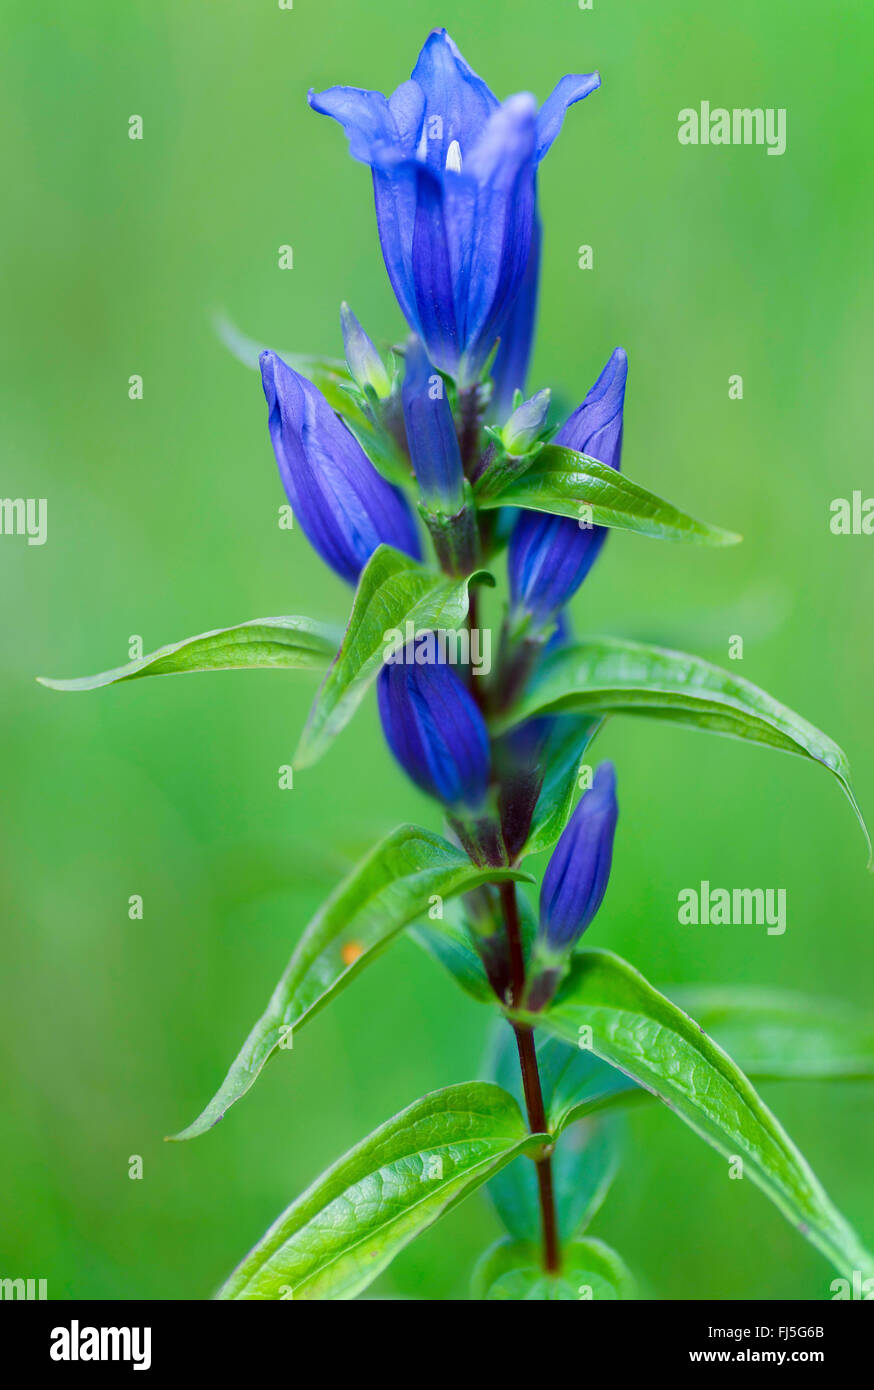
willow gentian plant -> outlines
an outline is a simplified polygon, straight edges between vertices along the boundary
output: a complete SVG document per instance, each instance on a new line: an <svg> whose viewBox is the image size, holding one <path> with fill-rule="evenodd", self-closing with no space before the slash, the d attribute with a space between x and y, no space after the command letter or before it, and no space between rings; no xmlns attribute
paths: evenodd
<svg viewBox="0 0 874 1390"><path fill-rule="evenodd" d="M464 1081L413 1101L319 1176L245 1256L218 1294L221 1299L350 1299L365 1290L401 1249L477 1188L485 1185L506 1232L473 1271L473 1296L488 1299L634 1298L635 1282L620 1256L586 1232L606 1194L618 1161L616 1111L650 1095L752 1180L847 1279L874 1275L872 1261L754 1087L757 1077L852 1074L838 1025L816 1004L697 987L668 998L610 950L579 946L608 892L614 849L622 862L615 769L590 763L592 742L611 714L643 715L789 752L828 768L858 814L844 754L832 740L753 684L692 655L624 639L572 636L565 609L601 554L609 529L706 546L733 544L739 537L693 519L620 472L629 358L617 347L570 418L552 422L549 390L525 397L536 305L541 236L537 205L537 174L570 106L597 91L599 74L564 76L542 106L524 92L500 102L441 29L429 35L411 76L391 96L347 86L309 95L310 107L341 122L353 157L371 167L379 235L389 279L410 333L388 355L378 349L346 304L340 312L345 361L260 354L268 431L282 485L301 529L324 562L354 589L344 637L306 616L260 619L194 637L91 679L46 684L81 690L149 675L234 668L326 669L294 759L297 768L312 766L374 687L387 749L445 819L444 831L405 824L375 846L318 910L214 1098L177 1140L203 1135L253 1086L269 1057L290 1049L292 1035L405 932L497 1021L487 1079ZM506 561L508 586L493 663L480 610ZM815 1060L794 1053L800 1027L814 1022L826 1043ZM536 907L528 860L549 852Z"/></svg>

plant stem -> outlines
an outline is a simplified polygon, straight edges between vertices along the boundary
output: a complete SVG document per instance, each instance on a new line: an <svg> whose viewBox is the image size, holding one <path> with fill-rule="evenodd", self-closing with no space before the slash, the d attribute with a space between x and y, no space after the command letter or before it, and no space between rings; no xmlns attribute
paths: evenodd
<svg viewBox="0 0 874 1390"><path fill-rule="evenodd" d="M530 1132L546 1133L547 1125L533 1031L530 1027L512 1023L518 1052ZM542 1233L544 1270L555 1274L560 1268L559 1242L553 1188L551 1158L546 1155L536 1161ZM507 882L499 886L509 947L511 982L511 1005L518 1006L521 1002L524 986L524 962L515 883Z"/></svg>
<svg viewBox="0 0 874 1390"><path fill-rule="evenodd" d="M463 469L466 476L470 477L477 458L480 430L480 406L478 388L474 386L459 393L460 436L459 443Z"/></svg>

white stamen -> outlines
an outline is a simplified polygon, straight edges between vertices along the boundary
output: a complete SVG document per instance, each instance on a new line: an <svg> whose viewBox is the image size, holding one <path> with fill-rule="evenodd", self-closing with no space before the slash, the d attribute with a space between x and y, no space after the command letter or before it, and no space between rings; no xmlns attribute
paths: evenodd
<svg viewBox="0 0 874 1390"><path fill-rule="evenodd" d="M462 169L462 160L460 146L458 140L453 140L448 147L446 159L446 170L460 173Z"/></svg>

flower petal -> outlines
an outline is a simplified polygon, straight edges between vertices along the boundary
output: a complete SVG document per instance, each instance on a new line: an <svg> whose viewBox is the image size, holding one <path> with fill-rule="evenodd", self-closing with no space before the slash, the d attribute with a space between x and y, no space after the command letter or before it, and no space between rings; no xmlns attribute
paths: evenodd
<svg viewBox="0 0 874 1390"><path fill-rule="evenodd" d="M441 171L445 168L449 144L458 140L463 159L480 137L491 114L498 108L499 102L488 86L469 66L445 29L435 29L428 37L421 51L411 78L423 92L424 100L426 141L422 153L430 168ZM429 130L429 118L438 118Z"/></svg>
<svg viewBox="0 0 874 1390"><path fill-rule="evenodd" d="M536 199L534 154L536 131L536 103L529 93L510 97L492 116L480 140L469 157L464 172L477 184L472 223L466 231L468 254L461 263L455 294L461 317L461 339L465 345L467 378L476 378L519 291L529 258L534 224Z"/></svg>
<svg viewBox="0 0 874 1390"><path fill-rule="evenodd" d="M402 156L400 133L388 101L382 93L348 86L334 86L318 94L311 89L308 94L308 104L316 112L330 116L341 124L348 138L352 156L362 162L372 164L383 158L398 158Z"/></svg>
<svg viewBox="0 0 874 1390"><path fill-rule="evenodd" d="M537 121L537 161L541 160L548 151L560 131L567 108L587 96L601 85L600 73L595 72L590 74L572 74L564 76L540 108Z"/></svg>
<svg viewBox="0 0 874 1390"><path fill-rule="evenodd" d="M413 233L411 278L415 296L416 323L434 364L442 370L454 375L459 360L459 328L456 312L456 281L450 248L450 232L453 215L452 205L444 196L447 190L445 180L422 163L415 170L416 206Z"/></svg>
<svg viewBox="0 0 874 1390"><path fill-rule="evenodd" d="M556 435L554 443L586 454L618 470L621 460L624 401L628 370L627 353L620 347L616 347L597 380L578 409L571 415Z"/></svg>
<svg viewBox="0 0 874 1390"><path fill-rule="evenodd" d="M501 330L501 340L492 371L494 386L492 411L496 419L505 419L512 406L514 394L517 389L524 393L534 336L539 286L540 256L542 233L539 217L535 214L529 255L520 287Z"/></svg>

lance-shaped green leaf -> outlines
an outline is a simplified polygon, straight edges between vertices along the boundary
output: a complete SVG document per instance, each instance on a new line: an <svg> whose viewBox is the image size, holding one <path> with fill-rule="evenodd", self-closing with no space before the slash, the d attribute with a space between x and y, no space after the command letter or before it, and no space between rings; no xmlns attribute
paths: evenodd
<svg viewBox="0 0 874 1390"><path fill-rule="evenodd" d="M426 913L434 895L446 899L490 881L531 878L513 869L478 868L460 851L436 833L414 826L403 826L386 838L350 873L307 926L261 1018L256 1022L215 1097L192 1124L172 1138L180 1140L199 1136L223 1118L228 1108L250 1089L269 1057L279 1048L291 1048L293 1030L300 1027L341 990L409 923Z"/></svg>
<svg viewBox="0 0 874 1390"><path fill-rule="evenodd" d="M641 715L748 741L811 759L832 771L850 803L865 834L871 864L871 841L852 787L848 760L840 747L820 730L744 678L733 675L696 656L618 638L595 637L561 647L546 658L537 677L502 726L536 715L564 713L597 714L621 713Z"/></svg>
<svg viewBox="0 0 874 1390"><path fill-rule="evenodd" d="M636 1295L634 1282L627 1268L616 1252L600 1241L588 1238L570 1243L563 1249L561 1269L557 1274L549 1275L544 1272L538 1247L535 1243L503 1239L488 1250L477 1265L472 1278L472 1298L482 1301L612 1301L633 1299Z"/></svg>
<svg viewBox="0 0 874 1390"><path fill-rule="evenodd" d="M551 848L555 844L565 827L572 811L576 792L581 789L580 778L582 759L604 721L598 717L578 718L572 717L556 718L546 738L543 754L546 770L542 786L535 807L528 836L520 858Z"/></svg>
<svg viewBox="0 0 874 1390"><path fill-rule="evenodd" d="M666 994L722 1047L751 1081L874 1079L874 1027L865 1017L843 1005L782 991L698 985L669 988ZM550 1131L554 1132L600 1111L657 1099L653 1094L585 1048L564 1043L558 1037L545 1038L538 1029L537 1050ZM496 1071L495 1079L507 1085L507 1071Z"/></svg>
<svg viewBox="0 0 874 1390"><path fill-rule="evenodd" d="M408 934L414 942L443 967L470 996L480 1002L495 1004L495 994L489 983L481 960L472 943L471 936L457 903L445 904L444 918L434 920L426 919L408 928Z"/></svg>
<svg viewBox="0 0 874 1390"><path fill-rule="evenodd" d="M744 1170L794 1226L843 1273L857 1268L874 1274L874 1261L828 1198L807 1163L735 1062L687 1015L659 993L635 969L608 951L583 951L576 957L550 1008L539 1015L520 1015L522 1020L542 1028L572 1044L582 1044L664 1102L688 1126L726 1157L743 1159ZM572 1109L565 1117L565 1123L575 1116Z"/></svg>
<svg viewBox="0 0 874 1390"><path fill-rule="evenodd" d="M314 702L294 759L298 768L312 764L353 715L370 685L374 682L385 660L404 646L410 634L432 630L446 630L446 642L458 643L458 651L448 654L463 659L469 651L470 634L466 631L453 635L467 617L469 579L455 580L429 569L385 544L374 552L361 575L343 642Z"/></svg>
<svg viewBox="0 0 874 1390"><path fill-rule="evenodd" d="M336 628L304 617L285 616L252 620L232 627L207 632L161 648L145 656L93 676L69 679L37 678L40 683L52 689L68 691L92 690L114 683L150 676L238 669L322 669L328 665L336 647L337 633Z"/></svg>
<svg viewBox="0 0 874 1390"><path fill-rule="evenodd" d="M699 1023L733 1057L748 1075L758 1080L808 1080L857 1079L874 1080L874 1022L856 1010L843 1004L785 991L739 987L695 986L678 987L669 991L670 997Z"/></svg>
<svg viewBox="0 0 874 1390"><path fill-rule="evenodd" d="M349 1300L363 1291L405 1246L519 1153L539 1149L545 1136L528 1136L517 1103L505 1092L491 1083L473 1082L448 1087L424 1097L388 1121L336 1163L284 1212L234 1272L217 1296L221 1299Z"/></svg>
<svg viewBox="0 0 874 1390"><path fill-rule="evenodd" d="M477 504L482 508L512 506L571 517L585 524L628 530L650 537L720 546L736 543L742 538L733 532L697 521L606 464L570 449L550 443L539 452L529 468L493 495L486 486L483 495L477 495Z"/></svg>

